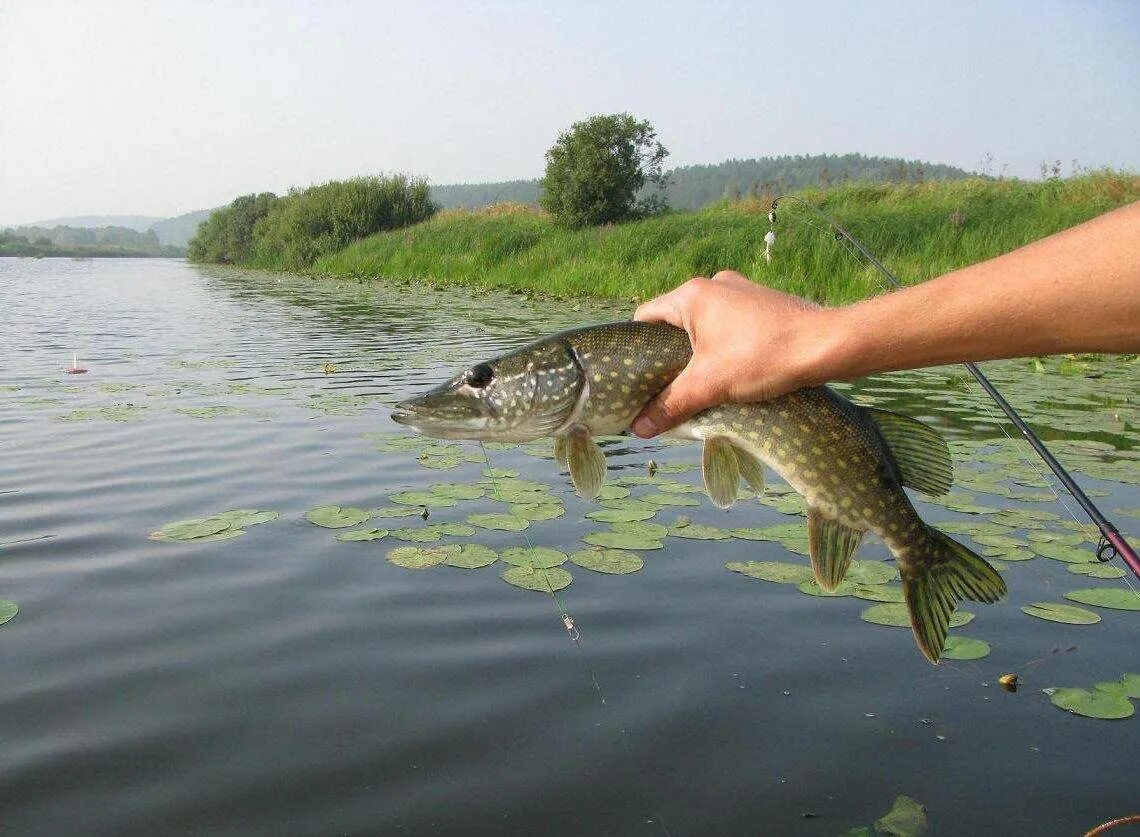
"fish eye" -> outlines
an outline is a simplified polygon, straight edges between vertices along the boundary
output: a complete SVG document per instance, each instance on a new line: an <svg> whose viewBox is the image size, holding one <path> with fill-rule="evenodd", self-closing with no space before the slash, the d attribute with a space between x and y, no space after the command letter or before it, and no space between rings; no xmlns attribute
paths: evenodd
<svg viewBox="0 0 1140 837"><path fill-rule="evenodd" d="M473 388L480 389L487 386L493 378L494 374L492 367L486 363L481 363L469 370L465 377L465 382Z"/></svg>

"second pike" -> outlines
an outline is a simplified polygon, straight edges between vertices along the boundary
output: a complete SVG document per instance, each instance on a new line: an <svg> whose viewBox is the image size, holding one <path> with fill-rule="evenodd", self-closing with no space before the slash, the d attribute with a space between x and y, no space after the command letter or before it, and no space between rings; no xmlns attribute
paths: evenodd
<svg viewBox="0 0 1140 837"><path fill-rule="evenodd" d="M765 462L803 496L807 506L810 554L814 574L822 589L833 590L843 579L864 531L877 533L897 559L914 636L924 656L936 663L944 649L949 618L959 600L994 602L1007 591L1001 576L981 557L921 519L903 489L905 485L931 495L945 494L952 482L952 463L943 437L917 420L889 411L859 406L827 387L811 387L765 402L720 405L703 411L673 431L671 435L703 441L703 478L710 499L724 509L734 504L741 479L761 492ZM605 457L593 437L623 432L640 410L680 372L692 354L685 331L660 323L620 322L562 332L473 367L423 395L400 403L392 418L435 438L524 442L553 436L557 458L567 465L578 492L587 500L596 497L605 477Z"/></svg>

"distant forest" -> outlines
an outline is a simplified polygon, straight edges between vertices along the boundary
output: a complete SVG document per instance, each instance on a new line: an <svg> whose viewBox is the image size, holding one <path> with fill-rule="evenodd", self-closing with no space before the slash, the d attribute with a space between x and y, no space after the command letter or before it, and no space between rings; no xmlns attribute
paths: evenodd
<svg viewBox="0 0 1140 837"><path fill-rule="evenodd" d="M775 195L809 186L827 186L850 182L889 182L896 183L962 179L973 175L954 166L883 157L870 157L859 154L838 155L799 155L740 160L735 159L716 164L684 166L671 170L665 194L669 207L679 210L695 210L723 198L737 199L751 195ZM476 184L455 184L432 186L432 198L444 208L475 208L498 202L538 203L541 181L533 179Z"/></svg>
<svg viewBox="0 0 1140 837"><path fill-rule="evenodd" d="M153 228L143 232L126 227L110 226L90 228L59 225L52 227L23 226L0 232L0 255L17 256L109 256L113 257L134 256L159 256L178 257L184 255L183 248L162 244Z"/></svg>

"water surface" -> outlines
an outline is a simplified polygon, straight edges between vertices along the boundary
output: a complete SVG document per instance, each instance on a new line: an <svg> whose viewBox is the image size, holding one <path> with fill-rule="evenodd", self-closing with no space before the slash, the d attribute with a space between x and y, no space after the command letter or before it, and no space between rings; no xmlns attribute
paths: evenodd
<svg viewBox="0 0 1140 837"><path fill-rule="evenodd" d="M1042 687L1091 685L1138 669L1139 613L1096 609L1104 621L1086 628L1038 621L1019 608L1078 587L1126 584L1073 577L1062 562L1040 558L1003 566L1011 595L997 606L967 605L978 617L961 632L990 641L990 657L930 667L906 631L865 624L859 598L822 599L725 571L729 560L803 560L775 542L666 540L637 574L609 577L572 567L575 582L559 596L582 630L581 648L569 641L552 597L513 588L499 580L500 567L407 571L384 560L396 540L344 544L302 516L325 502L376 509L398 491L480 478L480 463L431 471L409 453L381 453L365 434L396 431L387 405L482 357L558 328L626 316L627 309L402 285L335 283L197 268L178 261L1 260L0 269L0 598L18 601L22 612L0 629L0 811L8 834L741 834L831 835L875 820L903 793L928 807L933 834L1073 834L1136 810L1134 768L1140 720L1105 722L1071 716L1050 705ZM1140 365L1114 362L1046 374L1013 362L987 368L1109 509L1139 507L1136 435ZM1001 466L970 458L1012 449L983 397L951 368L863 381L855 396L924 417L956 441L962 474ZM573 552L597 525L550 460L493 448L492 464L553 485L568 513L520 532L482 532L470 539L498 549L530 542ZM165 523L235 508L272 509L282 517L226 542L159 543L146 536ZM608 446L612 477L645 473L646 463L697 463L697 448L630 441ZM720 513L704 498L700 507L677 509L699 522L728 527L802 521L752 501ZM966 489L982 505L1068 513L1059 503L994 497ZM503 508L485 498L432 513L432 523ZM921 504L927 520L977 520L974 516ZM999 690L995 678L1012 670L1027 683L1016 695ZM882 544L867 543L858 558L886 559ZM87 374L67 376L74 350ZM1137 532L1137 518L1115 515L1122 528Z"/></svg>

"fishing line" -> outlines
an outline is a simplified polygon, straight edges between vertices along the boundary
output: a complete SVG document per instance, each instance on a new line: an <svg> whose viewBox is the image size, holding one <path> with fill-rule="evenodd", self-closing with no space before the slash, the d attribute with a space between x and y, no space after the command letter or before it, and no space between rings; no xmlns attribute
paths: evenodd
<svg viewBox="0 0 1140 837"><path fill-rule="evenodd" d="M1072 497L1083 509L1100 532L1101 536L1096 551L1097 559L1104 562L1120 556L1136 577L1140 579L1140 558L1116 528L1083 491L1068 472L1056 459L1040 439L975 364L968 361L966 368L1053 472ZM903 288L903 283L858 239L821 209L796 195L782 195L773 200L773 207L768 216L769 224L775 225L776 209L780 201L791 200L804 206L827 222L835 235L847 241L868 261L874 266L894 289Z"/></svg>
<svg viewBox="0 0 1140 837"><path fill-rule="evenodd" d="M569 613L554 588L544 568L533 568L543 572L543 577L559 615L560 621L578 650L582 662L601 705L614 713L617 726L617 737L642 786L642 794L649 802L650 812L666 837L671 837L671 833L659 811L654 794L650 791L651 785L639 762L635 756L627 738L628 733L620 718L616 716L617 711L608 701L588 654L581 641L581 633L574 619ZM489 456L483 442L478 443L487 467L487 474L492 483L495 494L501 496L494 470L489 460ZM521 533L529 548L534 548L525 528Z"/></svg>

